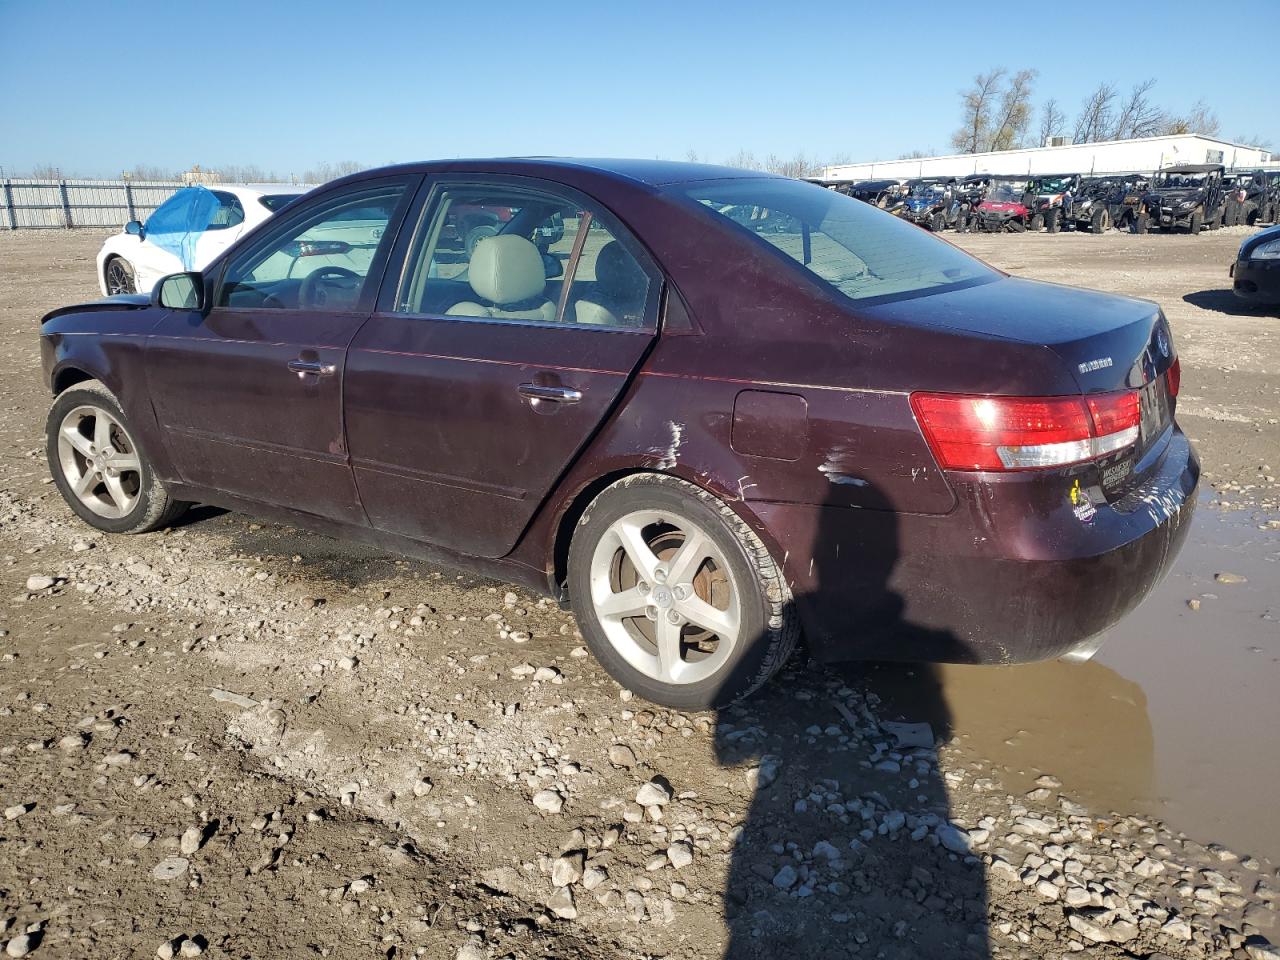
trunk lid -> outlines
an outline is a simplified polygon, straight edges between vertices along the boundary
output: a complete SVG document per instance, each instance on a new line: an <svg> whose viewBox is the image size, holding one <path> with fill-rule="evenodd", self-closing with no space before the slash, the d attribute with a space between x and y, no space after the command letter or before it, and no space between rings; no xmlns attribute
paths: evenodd
<svg viewBox="0 0 1280 960"><path fill-rule="evenodd" d="M1064 364L1082 395L1137 390L1142 419L1137 444L1098 461L1099 483L1109 500L1122 495L1156 467L1156 450L1174 419L1175 401L1169 390L1169 372L1177 356L1166 319L1158 305L1149 301L1037 281L1006 278L997 281L929 297L927 311L908 303L875 308L913 325L1044 347ZM1052 395L1056 390L1024 379L1006 392L1012 395Z"/></svg>

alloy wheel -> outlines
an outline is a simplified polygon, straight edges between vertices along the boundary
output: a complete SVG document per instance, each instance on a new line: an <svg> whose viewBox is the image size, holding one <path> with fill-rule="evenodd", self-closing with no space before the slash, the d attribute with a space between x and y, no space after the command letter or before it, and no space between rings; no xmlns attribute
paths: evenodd
<svg viewBox="0 0 1280 960"><path fill-rule="evenodd" d="M59 466L73 495L92 512L107 519L122 519L135 509L141 490L141 462L136 446L121 423L108 411L93 405L81 405L70 410L60 423L57 439Z"/></svg>
<svg viewBox="0 0 1280 960"><path fill-rule="evenodd" d="M126 294L135 292L132 276L122 261L118 258L113 260L107 265L105 277L108 295Z"/></svg>
<svg viewBox="0 0 1280 960"><path fill-rule="evenodd" d="M590 566L590 594L595 613L608 642L626 662L649 678L668 684L693 684L718 672L741 639L741 590L721 550L708 533L690 521L673 513L648 510L629 513L611 524L594 548Z"/></svg>

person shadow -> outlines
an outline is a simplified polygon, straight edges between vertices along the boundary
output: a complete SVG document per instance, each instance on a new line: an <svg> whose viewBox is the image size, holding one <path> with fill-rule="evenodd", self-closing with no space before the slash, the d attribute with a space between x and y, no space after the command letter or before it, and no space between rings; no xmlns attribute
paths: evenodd
<svg viewBox="0 0 1280 960"><path fill-rule="evenodd" d="M966 849L964 832L951 825L947 788L937 760L937 744L951 738L951 718L937 673L929 664L821 663L810 658L803 644L784 673L746 700L716 712L714 751L720 765L743 772L754 793L732 852L724 900L727 937L724 960L794 956L908 959L988 957L986 874L981 859ZM898 519L885 495L865 484L849 490L834 484L826 510L813 510L814 587L798 599L840 629L817 643L882 656L904 642L940 657L966 659L963 643L954 635L909 622L902 597L892 587L899 560ZM906 704L911 716L896 715L876 692L881 683L892 683L895 703Z"/></svg>

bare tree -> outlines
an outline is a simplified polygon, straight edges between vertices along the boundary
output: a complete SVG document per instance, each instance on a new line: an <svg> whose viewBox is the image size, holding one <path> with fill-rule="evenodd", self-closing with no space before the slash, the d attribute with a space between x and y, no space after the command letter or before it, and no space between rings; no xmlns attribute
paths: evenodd
<svg viewBox="0 0 1280 960"><path fill-rule="evenodd" d="M1022 69L1010 78L999 99L999 110L991 127L991 136L984 148L988 151L999 151L1011 149L1020 145L1031 116L1031 104L1032 84L1038 72L1032 69Z"/></svg>
<svg viewBox="0 0 1280 960"><path fill-rule="evenodd" d="M1109 139L1126 139L1152 136L1157 135L1167 122L1164 111L1152 102L1149 95L1156 82L1153 78L1134 85L1117 112L1109 135Z"/></svg>
<svg viewBox="0 0 1280 960"><path fill-rule="evenodd" d="M1220 135L1221 125L1216 113L1202 101L1197 101L1186 115L1170 117L1165 124L1163 132L1169 134L1200 134L1206 136L1215 137Z"/></svg>
<svg viewBox="0 0 1280 960"><path fill-rule="evenodd" d="M686 161L692 163L697 163L701 161L696 150L689 148L686 152L685 157Z"/></svg>
<svg viewBox="0 0 1280 960"><path fill-rule="evenodd" d="M1234 142L1244 145L1252 146L1265 150L1270 150L1272 146L1272 141L1264 136L1256 133L1248 136L1242 135L1233 138Z"/></svg>
<svg viewBox="0 0 1280 960"><path fill-rule="evenodd" d="M309 183L324 183L337 178L358 172L364 168L360 162L352 160L347 160L335 163L321 162L315 168L306 170L302 176L303 181Z"/></svg>
<svg viewBox="0 0 1280 960"><path fill-rule="evenodd" d="M796 178L814 175L821 168L818 163L807 158L802 151L788 159L780 157L775 154L770 154L766 159L762 168L768 172Z"/></svg>
<svg viewBox="0 0 1280 960"><path fill-rule="evenodd" d="M156 165L142 164L136 164L133 168L121 172L121 179L144 181L171 181L179 179L179 175L173 171Z"/></svg>
<svg viewBox="0 0 1280 960"><path fill-rule="evenodd" d="M765 168L756 158L753 152L744 149L740 149L737 153L725 161L725 165L737 168L751 170L761 170Z"/></svg>
<svg viewBox="0 0 1280 960"><path fill-rule="evenodd" d="M1103 81L1085 100L1076 121L1073 136L1074 143L1090 143L1106 139L1109 135L1112 127L1112 118L1117 91L1113 84Z"/></svg>
<svg viewBox="0 0 1280 960"><path fill-rule="evenodd" d="M42 163L33 167L28 176L33 179L52 180L57 180L66 179L67 175L63 171L58 165L49 163Z"/></svg>
<svg viewBox="0 0 1280 960"><path fill-rule="evenodd" d="M963 153L976 153L982 151L989 144L991 135L991 116L1006 72L1005 68L995 68L974 77L973 86L961 93L963 108L963 124L952 136L951 142L954 148Z"/></svg>
<svg viewBox="0 0 1280 960"><path fill-rule="evenodd" d="M1055 99L1051 98L1044 103L1041 108L1041 117L1039 131L1038 146L1045 146L1052 137L1060 136L1067 118Z"/></svg>

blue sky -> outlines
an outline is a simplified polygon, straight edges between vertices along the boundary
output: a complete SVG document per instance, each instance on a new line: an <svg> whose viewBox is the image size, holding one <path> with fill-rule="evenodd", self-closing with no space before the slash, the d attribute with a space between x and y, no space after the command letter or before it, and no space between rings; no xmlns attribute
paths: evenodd
<svg viewBox="0 0 1280 960"><path fill-rule="evenodd" d="M1166 2L1152 9L1080 2L1059 9L1027 4L839 4L604 2L309 3L45 2L0 1L0 104L0 166L9 174L49 162L69 173L109 176L139 164L173 168L251 163L286 175L326 161L357 160L366 165L435 157L536 154L701 158L721 163L742 149L765 155L882 159L929 147L943 153L960 118L959 95L974 73L992 66L1037 67L1036 101L1054 96L1070 115L1100 78L1122 87L1154 76L1156 101L1178 111L1203 98L1218 112L1225 137L1258 134L1280 149L1280 88L1268 74L1274 36L1250 55L1248 31L1236 37L1202 2ZM1182 37L1176 50L1140 41L1152 35ZM1207 52L1194 66L1184 61L1188 43Z"/></svg>

